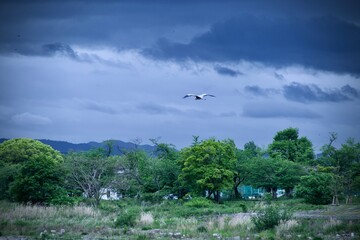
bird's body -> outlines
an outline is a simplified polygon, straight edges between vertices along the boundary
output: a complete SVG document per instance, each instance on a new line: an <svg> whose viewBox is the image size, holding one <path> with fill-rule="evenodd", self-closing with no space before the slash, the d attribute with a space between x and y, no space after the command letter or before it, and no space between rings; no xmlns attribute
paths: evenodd
<svg viewBox="0 0 360 240"><path fill-rule="evenodd" d="M205 94L197 94L199 95L195 94L186 94L183 98L191 97L195 97L195 100L206 100L205 97L208 96L215 97L214 95L203 93Z"/></svg>

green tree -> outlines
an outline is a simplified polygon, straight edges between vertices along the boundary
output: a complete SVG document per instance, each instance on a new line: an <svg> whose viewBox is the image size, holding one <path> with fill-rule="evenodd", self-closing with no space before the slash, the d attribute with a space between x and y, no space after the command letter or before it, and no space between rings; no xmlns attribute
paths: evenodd
<svg viewBox="0 0 360 240"><path fill-rule="evenodd" d="M304 137L299 138L298 129L294 128L288 128L278 132L274 137L273 142L269 146L269 154L272 158L279 157L291 161L300 163L304 163L308 164L313 163L314 157L314 153L311 141Z"/></svg>
<svg viewBox="0 0 360 240"><path fill-rule="evenodd" d="M5 196L21 202L42 203L50 203L55 199L60 198L67 194L62 187L64 179L63 174L60 167L63 159L60 153L49 146L36 140L20 138L6 141L0 144L0 171L5 173L2 177L6 181L1 184L2 191L9 192Z"/></svg>
<svg viewBox="0 0 360 240"><path fill-rule="evenodd" d="M197 143L187 148L182 149L180 160L182 166L181 173L179 177L182 182L186 185L194 192L207 192L210 198L213 194L215 201L220 202L220 192L225 189L228 189L232 187L234 173L233 172L233 167L236 160L236 148L234 142L231 140L217 141L212 138Z"/></svg>
<svg viewBox="0 0 360 240"><path fill-rule="evenodd" d="M67 173L69 184L73 189L81 192L87 197L94 200L94 204L99 205L101 198L104 193L104 189L111 189L114 181L114 177L116 173L115 168L117 161L117 157L108 157L106 152L101 149L97 149L86 152L73 152L68 154L65 159L65 166Z"/></svg>
<svg viewBox="0 0 360 240"><path fill-rule="evenodd" d="M244 182L256 188L264 188L266 192L272 193L273 197L276 198L276 193L278 186L278 179L276 173L277 169L279 169L280 161L269 158L258 157L251 160L247 162L246 166L249 176Z"/></svg>
<svg viewBox="0 0 360 240"><path fill-rule="evenodd" d="M301 177L300 182L296 190L297 190L296 195L304 198L307 203L316 204L329 204L332 199L332 192L331 187L333 180L334 182L333 174L329 173L319 172L312 172L308 175Z"/></svg>
<svg viewBox="0 0 360 240"><path fill-rule="evenodd" d="M156 149L155 151L156 157L152 160L153 164L149 165L152 167L150 176L153 181L156 192L161 191L161 195L166 195L171 193L175 193L181 195L181 189L179 184L178 179L180 172L180 166L178 161L179 157L179 153L172 144L159 143L155 142Z"/></svg>
<svg viewBox="0 0 360 240"><path fill-rule="evenodd" d="M336 179L333 183L332 187L333 191L333 204L338 204L338 198L341 193L344 192L346 197L346 203L351 203L353 195L359 192L359 190L355 181L357 173L357 165L360 164L360 143L356 143L354 139L347 139L346 143L342 144L340 149L337 149L334 145L333 147L333 143L337 138L337 133L330 133L330 139L329 144L324 145L322 149L322 155L319 161L320 166L318 168L322 171L333 173Z"/></svg>
<svg viewBox="0 0 360 240"><path fill-rule="evenodd" d="M234 165L233 189L234 198L238 199L239 198L241 197L238 189L239 185L243 183L250 175L249 164L250 164L252 159L260 156L261 154L261 149L255 145L254 141L249 141L251 142L246 143L243 150L237 150L236 155L237 160L236 161Z"/></svg>
<svg viewBox="0 0 360 240"><path fill-rule="evenodd" d="M257 157L247 162L246 166L249 176L246 180L246 183L255 187L261 187L265 188L266 192L272 193L273 198L276 198L276 192L278 188L284 188L289 195L294 187L299 183L301 176L305 174L302 166L296 163L281 159L282 158L267 158Z"/></svg>

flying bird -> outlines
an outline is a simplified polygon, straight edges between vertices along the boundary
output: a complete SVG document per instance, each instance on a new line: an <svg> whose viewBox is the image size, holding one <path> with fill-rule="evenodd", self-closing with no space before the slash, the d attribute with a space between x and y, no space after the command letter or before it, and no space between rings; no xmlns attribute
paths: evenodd
<svg viewBox="0 0 360 240"><path fill-rule="evenodd" d="M198 94L200 95L194 94L186 94L183 98L191 97L195 97L195 100L206 100L205 97L208 96L215 97L214 95L208 94L204 93L206 94Z"/></svg>

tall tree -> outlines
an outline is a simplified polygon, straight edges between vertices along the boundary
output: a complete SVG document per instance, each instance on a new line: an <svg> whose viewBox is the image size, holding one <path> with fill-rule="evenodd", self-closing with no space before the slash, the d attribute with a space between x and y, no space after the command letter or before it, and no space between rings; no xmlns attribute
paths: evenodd
<svg viewBox="0 0 360 240"><path fill-rule="evenodd" d="M149 185L146 180L151 173L149 165L149 156L143 151L136 148L131 151L124 151L117 165L118 173L116 176L117 191L121 193L122 195L132 197L140 197L145 188Z"/></svg>
<svg viewBox="0 0 360 240"><path fill-rule="evenodd" d="M344 191L346 198L346 203L351 203L352 199L352 196L360 190L355 186L357 186L355 181L357 173L357 167L360 163L360 143L356 143L354 139L347 139L346 143L342 144L340 149L337 149L333 144L337 138L337 134L333 133L330 133L330 138L329 143L323 146L322 150L323 154L319 160L321 166L319 167L320 171L327 172L334 174L335 179L332 183L333 197L333 204L338 204L338 199L340 194Z"/></svg>
<svg viewBox="0 0 360 240"><path fill-rule="evenodd" d="M155 158L151 175L156 187L156 191L162 191L163 194L177 193L178 195L182 195L180 185L178 181L178 177L180 173L180 165L178 161L179 157L179 152L175 149L174 145L162 143L155 142L156 149L155 150L156 158Z"/></svg>
<svg viewBox="0 0 360 240"><path fill-rule="evenodd" d="M237 150L236 155L237 159L234 165L233 189L234 198L241 198L240 193L238 189L239 185L243 183L250 175L249 165L252 159L260 156L261 154L261 149L258 147L256 145L252 140L244 145L244 149L242 150Z"/></svg>
<svg viewBox="0 0 360 240"><path fill-rule="evenodd" d="M20 138L6 141L0 144L0 172L7 173L1 177L5 180L1 185L2 191L11 193L2 196L14 198L17 201L23 202L40 203L50 203L56 198L58 198L65 194L63 187L63 174L60 167L63 159L60 153L48 145L44 144L39 141L31 139Z"/></svg>
<svg viewBox="0 0 360 240"><path fill-rule="evenodd" d="M265 188L266 192L272 193L274 199L276 196L276 192L279 187L284 188L287 194L290 195L291 191L299 182L302 175L304 175L304 171L302 166L296 163L281 159L280 157L274 158L269 158L257 157L248 162L246 167L250 176L246 179L246 183L255 187L261 187Z"/></svg>
<svg viewBox="0 0 360 240"><path fill-rule="evenodd" d="M94 204L99 205L101 198L104 193L104 189L111 188L111 184L114 180L115 172L116 157L107 157L107 152L102 149L97 149L86 152L74 153L76 152L70 153L66 156L65 163L66 168L68 173L68 178L71 185L78 189L87 197L94 200Z"/></svg>
<svg viewBox="0 0 360 240"><path fill-rule="evenodd" d="M291 161L300 163L304 163L308 164L313 163L314 157L314 153L311 141L304 137L299 138L298 129L294 128L288 128L278 132L274 137L273 142L269 146L269 154L272 158L279 157Z"/></svg>
<svg viewBox="0 0 360 240"><path fill-rule="evenodd" d="M319 172L313 172L308 175L301 177L300 183L297 187L297 193L296 191L297 196L303 197L306 202L313 204L328 204L331 202L332 194L331 185L334 180L333 174L329 173Z"/></svg>
<svg viewBox="0 0 360 240"><path fill-rule="evenodd" d="M180 161L182 165L181 173L179 177L183 183L190 187L192 191L198 192L207 192L209 197L213 195L215 200L218 202L220 201L220 194L222 190L231 188L233 181L233 167L236 160L236 148L234 142L231 140L217 141L213 138L205 140L191 146L191 147L182 149L181 154L181 159Z"/></svg>

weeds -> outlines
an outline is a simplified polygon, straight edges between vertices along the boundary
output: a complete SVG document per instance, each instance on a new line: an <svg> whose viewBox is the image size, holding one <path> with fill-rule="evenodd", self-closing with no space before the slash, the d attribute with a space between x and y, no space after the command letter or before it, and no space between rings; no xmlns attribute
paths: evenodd
<svg viewBox="0 0 360 240"><path fill-rule="evenodd" d="M134 207L131 207L122 211L115 221L115 227L131 227L135 226L136 223L140 213L140 209L138 207L132 206Z"/></svg>
<svg viewBox="0 0 360 240"><path fill-rule="evenodd" d="M252 217L251 220L254 224L255 225L255 229L259 231L270 229L280 224L281 221L286 221L290 219L292 215L291 213L284 208L280 208L276 206L272 205L269 205L264 208L258 212L258 214Z"/></svg>
<svg viewBox="0 0 360 240"><path fill-rule="evenodd" d="M171 239L175 236L184 236L189 239L202 239L231 238L235 237L255 239L306 239L310 237L314 239L330 239L338 234L355 235L354 239L360 235L360 225L358 220L349 221L330 219L292 219L290 213L294 208L304 209L313 207L305 205L301 200L292 199L287 202L286 200L272 201L270 205L263 202L253 201L226 201L222 204L216 204L206 199L198 198L187 202L177 201L165 201L161 203L138 202L125 200L117 201L102 202L98 208L83 205L77 206L69 206L51 207L22 205L5 202L0 202L0 234L4 236L15 236L19 235L30 236L36 239L82 239L86 234L88 239ZM355 205L350 208L355 210Z"/></svg>

